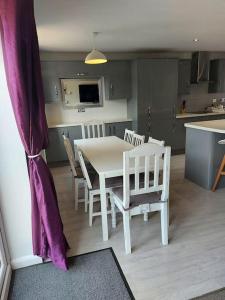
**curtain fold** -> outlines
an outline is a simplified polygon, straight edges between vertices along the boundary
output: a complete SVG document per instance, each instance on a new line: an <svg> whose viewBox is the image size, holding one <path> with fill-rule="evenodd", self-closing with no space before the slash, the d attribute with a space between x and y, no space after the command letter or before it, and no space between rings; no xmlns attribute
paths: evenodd
<svg viewBox="0 0 225 300"><path fill-rule="evenodd" d="M4 61L9 92L16 121L19 133L28 158L28 168L30 181L32 205L32 231L33 253L45 259L50 258L56 266L67 271L67 265L66 252L68 248L68 244L63 233L63 226L59 212L55 188L52 176L45 162L40 154L41 150L46 148L48 144L48 130L45 112L44 96L42 83L38 41L34 13L33 0L0 0L0 24ZM18 197L16 201L19 201L19 194Z"/></svg>

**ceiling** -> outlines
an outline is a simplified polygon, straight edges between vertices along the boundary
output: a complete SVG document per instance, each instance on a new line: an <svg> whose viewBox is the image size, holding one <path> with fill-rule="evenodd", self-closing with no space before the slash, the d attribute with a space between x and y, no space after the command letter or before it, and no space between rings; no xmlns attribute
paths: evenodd
<svg viewBox="0 0 225 300"><path fill-rule="evenodd" d="M92 32L101 32L96 39L96 48L103 51L116 52L125 51L138 52L165 50L188 51L197 50L220 51L225 51L225 0L53 0L35 0L35 13L40 47L42 50L53 51L74 51L78 52L89 51L92 46ZM196 43L192 41L196 36L200 41Z"/></svg>

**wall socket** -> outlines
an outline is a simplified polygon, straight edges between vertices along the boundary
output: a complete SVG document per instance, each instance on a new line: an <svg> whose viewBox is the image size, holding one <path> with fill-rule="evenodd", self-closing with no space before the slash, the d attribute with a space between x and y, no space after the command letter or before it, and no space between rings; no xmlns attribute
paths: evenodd
<svg viewBox="0 0 225 300"><path fill-rule="evenodd" d="M78 107L78 112L85 112L85 108L83 107L79 108Z"/></svg>

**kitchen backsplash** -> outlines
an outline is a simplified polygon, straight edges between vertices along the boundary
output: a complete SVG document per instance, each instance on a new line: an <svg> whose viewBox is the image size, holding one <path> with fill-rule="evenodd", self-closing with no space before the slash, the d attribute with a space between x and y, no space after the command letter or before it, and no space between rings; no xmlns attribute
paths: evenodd
<svg viewBox="0 0 225 300"><path fill-rule="evenodd" d="M219 100L224 97L225 97L225 93L221 93L221 94L218 93L214 94L208 93L208 83L206 82L202 82L198 84L192 84L191 86L191 90L189 95L183 95L178 97L178 103L177 107L179 113L180 111L183 100L186 100L186 111L189 112L194 112L203 111L206 107L211 105L212 103L212 99L217 98L215 99Z"/></svg>
<svg viewBox="0 0 225 300"><path fill-rule="evenodd" d="M104 106L102 107L85 108L85 112L80 112L76 109L64 109L62 103L60 102L45 104L45 110L48 124L52 124L70 122L76 122L96 120L119 119L127 119L127 100L121 99L123 100L113 100L109 101L104 99Z"/></svg>

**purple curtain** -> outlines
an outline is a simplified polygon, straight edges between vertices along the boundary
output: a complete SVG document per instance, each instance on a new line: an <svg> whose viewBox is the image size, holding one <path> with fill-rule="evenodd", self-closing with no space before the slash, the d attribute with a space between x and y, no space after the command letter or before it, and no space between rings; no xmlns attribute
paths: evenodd
<svg viewBox="0 0 225 300"><path fill-rule="evenodd" d="M44 259L51 258L54 264L63 270L67 270L66 252L68 248L67 242L63 233L63 227L59 212L56 193L52 176L44 160L39 154L41 150L46 148L48 143L48 129L45 114L44 100L40 64L39 49L34 15L33 0L0 0L0 21L3 52L8 86L14 113L19 133L28 158L28 166L30 182L32 202L32 228L33 250L34 255L38 255Z"/></svg>

